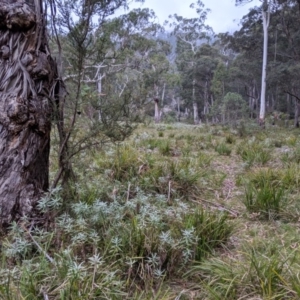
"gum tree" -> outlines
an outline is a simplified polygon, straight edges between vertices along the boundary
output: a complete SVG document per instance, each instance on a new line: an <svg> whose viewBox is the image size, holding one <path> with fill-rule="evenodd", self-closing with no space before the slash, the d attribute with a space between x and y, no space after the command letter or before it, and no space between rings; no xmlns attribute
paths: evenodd
<svg viewBox="0 0 300 300"><path fill-rule="evenodd" d="M46 36L46 30L43 4L42 0L13 1L9 0L1 0L0 5L0 59L1 63L0 74L0 198L1 224L5 226L13 220L17 220L24 216L34 216L35 205L42 192L48 189L48 176L51 120L52 114L52 101L56 87L56 65L50 54Z"/></svg>
<svg viewBox="0 0 300 300"><path fill-rule="evenodd" d="M201 58L199 54L199 49L204 41L209 39L212 34L212 29L208 26L205 23L209 9L204 9L204 5L200 0L196 3L190 5L191 8L195 8L198 15L196 18L186 18L176 15L172 16L173 35L176 37L176 64L180 73L185 79L189 91L187 97L191 100L193 108L194 122L196 124L200 123L198 110L199 100L199 95L197 95L197 61Z"/></svg>
<svg viewBox="0 0 300 300"><path fill-rule="evenodd" d="M264 127L265 120L266 100L267 70L268 48L268 29L270 22L270 8L272 0L261 0L262 2L262 9L263 31L264 35L263 46L263 59L262 66L261 87L260 105L259 120L259 124ZM236 4L244 3L246 2L250 2L253 0L236 0Z"/></svg>

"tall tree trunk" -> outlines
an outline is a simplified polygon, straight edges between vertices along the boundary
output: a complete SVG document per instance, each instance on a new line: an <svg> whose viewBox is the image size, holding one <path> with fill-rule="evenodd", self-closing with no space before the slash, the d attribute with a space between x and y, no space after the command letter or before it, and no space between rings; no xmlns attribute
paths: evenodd
<svg viewBox="0 0 300 300"><path fill-rule="evenodd" d="M165 91L166 83L164 83L162 94L161 103L161 107L164 107L164 103Z"/></svg>
<svg viewBox="0 0 300 300"><path fill-rule="evenodd" d="M102 80L106 75L104 72L102 76L101 74L100 67L98 71L97 82L97 89L99 102L98 103L99 107L98 114L98 121L101 122L102 120L102 110L101 112L102 103L101 99L103 95L102 92Z"/></svg>
<svg viewBox="0 0 300 300"><path fill-rule="evenodd" d="M199 120L198 105L196 101L195 100L195 78L192 83L193 86L192 91L193 108L193 112L194 122L195 125L199 124Z"/></svg>
<svg viewBox="0 0 300 300"><path fill-rule="evenodd" d="M299 128L299 107L300 109L299 105L300 106L297 99L295 99L295 113L294 122L294 126L297 128Z"/></svg>
<svg viewBox="0 0 300 300"><path fill-rule="evenodd" d="M180 104L180 99L178 96L177 105L177 121L180 122L181 121L181 117Z"/></svg>
<svg viewBox="0 0 300 300"><path fill-rule="evenodd" d="M33 217L36 213L35 206L42 193L48 189L49 157L52 104L49 99L53 99L54 87L54 78L56 70L56 66L50 55L46 39L42 0L35 0L18 2L1 0L0 5L0 59L1 63L0 72L0 200L1 224L5 226L14 220L18 220L23 216Z"/></svg>
<svg viewBox="0 0 300 300"><path fill-rule="evenodd" d="M268 4L267 0L264 0L263 10L262 14L263 18L263 30L264 34L263 53L262 76L261 91L260 105L259 124L263 127L265 123L265 119L266 101L265 99L266 95L266 84L267 66L268 34L268 30L270 19L270 7Z"/></svg>
<svg viewBox="0 0 300 300"><path fill-rule="evenodd" d="M250 118L253 119L254 108L255 100L255 86L253 83L253 85L249 87L249 106L250 114Z"/></svg>
<svg viewBox="0 0 300 300"><path fill-rule="evenodd" d="M154 117L155 123L159 123L160 121L160 117L159 104L158 106L159 101L156 97L154 100L155 110L155 115Z"/></svg>
<svg viewBox="0 0 300 300"><path fill-rule="evenodd" d="M198 109L198 105L195 101L193 104L193 112L194 120L194 124L197 125L199 124L199 116Z"/></svg>
<svg viewBox="0 0 300 300"><path fill-rule="evenodd" d="M290 96L287 92L286 96L288 97L286 98L287 104L287 110L286 115L285 126L287 127L289 126L290 110Z"/></svg>

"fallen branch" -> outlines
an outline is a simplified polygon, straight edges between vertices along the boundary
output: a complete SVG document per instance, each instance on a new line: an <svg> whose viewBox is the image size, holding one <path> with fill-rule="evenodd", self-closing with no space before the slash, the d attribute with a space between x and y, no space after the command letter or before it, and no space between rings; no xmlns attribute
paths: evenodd
<svg viewBox="0 0 300 300"><path fill-rule="evenodd" d="M237 218L239 215L239 213L233 210L229 209L224 206L220 204L209 201L210 200L199 199L200 201L208 204L212 206L214 206L218 208L218 210L225 211L227 212L235 218ZM195 203L200 204L200 202L195 200L189 200Z"/></svg>

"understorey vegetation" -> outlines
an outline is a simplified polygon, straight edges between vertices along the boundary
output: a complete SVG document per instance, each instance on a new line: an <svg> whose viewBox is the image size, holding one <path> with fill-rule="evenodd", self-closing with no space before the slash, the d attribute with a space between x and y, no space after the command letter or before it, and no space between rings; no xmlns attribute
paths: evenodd
<svg viewBox="0 0 300 300"><path fill-rule="evenodd" d="M284 128L268 128L268 132L261 132L258 125L249 125L249 132L241 138L238 128L198 125L174 124L140 125L129 139L123 142L105 145L102 149L82 152L78 161L74 166L77 176L77 184L73 185L67 204L63 200L61 187L57 187L39 201L38 208L46 221L42 228L24 217L19 223L12 223L8 234L2 236L1 250L0 299L130 299L296 299L300 296L299 283L299 229L297 225L300 215L299 196L297 192L300 184L298 157L300 142L297 130L288 131ZM245 145L256 144L255 151ZM231 152L219 151L220 145ZM57 167L53 164L53 175Z"/></svg>

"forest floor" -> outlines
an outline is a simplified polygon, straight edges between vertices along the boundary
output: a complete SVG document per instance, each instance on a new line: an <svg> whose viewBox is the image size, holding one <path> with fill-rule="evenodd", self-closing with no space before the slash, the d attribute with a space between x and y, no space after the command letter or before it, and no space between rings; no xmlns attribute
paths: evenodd
<svg viewBox="0 0 300 300"><path fill-rule="evenodd" d="M3 241L1 250L2 264L0 271L0 299L212 299L269 299L300 299L300 236L299 231L300 209L300 130L271 126L263 130L255 125L240 126L236 128L202 125L198 126L177 123L140 126L127 141L113 145L106 145L102 149L80 154L74 165L78 180L70 193L68 203L62 201L61 192L57 189L40 201L39 207L51 219L56 218L46 230L37 229L30 234L15 224Z"/></svg>

